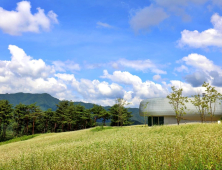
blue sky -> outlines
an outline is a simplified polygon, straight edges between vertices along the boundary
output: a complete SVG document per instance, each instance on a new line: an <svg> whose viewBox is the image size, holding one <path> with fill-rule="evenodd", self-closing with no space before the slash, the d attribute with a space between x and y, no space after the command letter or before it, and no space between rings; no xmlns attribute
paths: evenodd
<svg viewBox="0 0 222 170"><path fill-rule="evenodd" d="M84 0L80 1L74 0L70 1L52 0L39 1L35 0L31 1L0 0L0 81L1 85L0 93L14 93L18 92L35 93L48 93L57 98L78 101L91 102L103 105L111 105L115 103L115 99L121 97L131 103L130 107L137 107L142 99L153 97L165 97L170 91L170 86L183 87L185 95L190 96L204 91L201 85L205 81L216 87L222 93L222 62L221 58L222 48L222 1L216 0L170 0L166 1L162 0L140 1L130 0L126 1L108 0L100 0L94 1Z"/></svg>

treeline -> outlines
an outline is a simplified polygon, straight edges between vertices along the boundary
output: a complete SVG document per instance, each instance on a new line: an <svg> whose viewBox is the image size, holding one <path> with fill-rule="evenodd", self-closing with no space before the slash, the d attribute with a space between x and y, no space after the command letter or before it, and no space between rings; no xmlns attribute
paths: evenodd
<svg viewBox="0 0 222 170"><path fill-rule="evenodd" d="M60 132L71 131L93 127L97 125L97 120L101 118L104 126L106 121L107 120L111 119L111 126L123 126L133 124L130 120L132 116L130 111L129 113L122 103L123 99L116 100L119 101L110 108L109 111L105 110L102 106L94 105L92 109L87 109L81 105L75 105L73 102L65 100L58 103L56 111L49 109L45 111L42 111L39 106L36 105L36 103L27 105L20 103L14 107L6 100L0 100L0 128L1 140L5 140L6 136L7 127L10 125L14 137L25 135L29 135L37 133Z"/></svg>

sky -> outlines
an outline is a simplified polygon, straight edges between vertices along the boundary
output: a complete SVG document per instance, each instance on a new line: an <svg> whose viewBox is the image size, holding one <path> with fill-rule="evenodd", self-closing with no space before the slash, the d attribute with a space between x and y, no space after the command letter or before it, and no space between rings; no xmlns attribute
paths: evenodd
<svg viewBox="0 0 222 170"><path fill-rule="evenodd" d="M142 1L130 0L126 1L116 0L46 0L42 1L36 0L27 1L7 0L0 0L0 94L21 92L28 93L47 93L61 100L67 100L88 102L106 106L115 104L115 98L123 98L130 103L129 107L139 107L140 102L144 99L158 97L166 97L171 91L171 87L183 88L183 95L188 96L199 94L205 92L201 85L205 82L209 83L222 93L222 0L150 0Z"/></svg>

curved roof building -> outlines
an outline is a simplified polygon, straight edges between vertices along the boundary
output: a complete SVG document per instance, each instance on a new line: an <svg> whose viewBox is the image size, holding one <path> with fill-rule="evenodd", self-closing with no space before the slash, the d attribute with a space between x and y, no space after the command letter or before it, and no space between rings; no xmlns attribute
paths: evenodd
<svg viewBox="0 0 222 170"><path fill-rule="evenodd" d="M165 98L154 98L150 99L146 99L140 102L139 111L140 116L147 116L148 118L148 125L153 126L151 125L166 124L176 124L177 122L175 115L175 112L171 104L169 104L169 99ZM198 112L197 108L190 102L186 103L185 103L187 107L186 113L188 114L184 115L183 116L180 123L199 122L201 121L200 115ZM213 121L215 121L219 120L222 116L222 106L219 101L215 104L215 111L213 119ZM209 114L205 114L205 121L211 121L211 118ZM188 98L191 99L193 98Z"/></svg>

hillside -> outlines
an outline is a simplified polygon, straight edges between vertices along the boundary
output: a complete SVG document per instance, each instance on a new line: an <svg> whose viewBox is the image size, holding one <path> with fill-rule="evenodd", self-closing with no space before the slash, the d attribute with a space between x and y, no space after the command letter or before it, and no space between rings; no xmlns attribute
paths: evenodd
<svg viewBox="0 0 222 170"><path fill-rule="evenodd" d="M61 133L55 133L43 134L29 140L0 145L0 169L40 169L52 169L56 170L63 169L87 170L96 169L147 169L151 170L162 169L221 169L222 165L222 148L220 144L222 143L222 124L188 124L177 126L155 126L150 128L141 126L115 127L108 127L103 130L97 127L95 128L77 131Z"/></svg>
<svg viewBox="0 0 222 170"><path fill-rule="evenodd" d="M4 99L9 101L14 106L20 103L22 103L28 105L36 102L38 106L40 106L42 110L46 110L51 107L54 112L56 109L56 104L58 104L60 100L56 98L55 98L50 95L46 93L40 94L22 93L17 93L13 94L0 94L0 100ZM133 117L131 118L135 123L133 124L140 124L144 122L144 121L143 117L139 116L139 109L137 108L131 108L127 109L131 112L132 112ZM79 104L85 106L86 109L89 109L93 107L93 104L91 103L78 102L74 102L74 104ZM103 107L107 110L111 107L108 106Z"/></svg>
<svg viewBox="0 0 222 170"><path fill-rule="evenodd" d="M38 106L40 106L42 110L47 110L48 108L52 108L52 110L56 110L56 104L58 104L60 100L56 98L55 98L50 95L46 93L40 94L22 93L16 93L14 94L0 94L0 100L4 99L9 101L14 106L20 103L22 103L28 105L36 102Z"/></svg>

